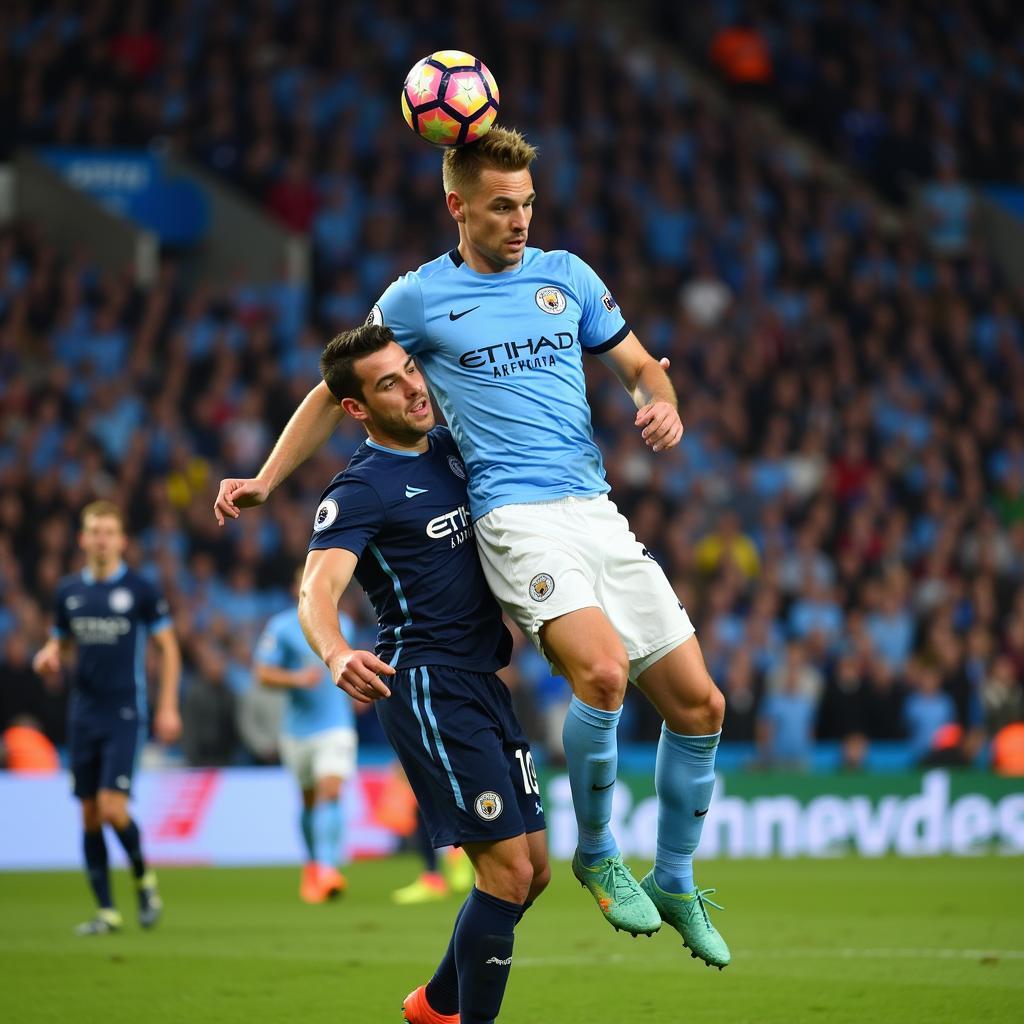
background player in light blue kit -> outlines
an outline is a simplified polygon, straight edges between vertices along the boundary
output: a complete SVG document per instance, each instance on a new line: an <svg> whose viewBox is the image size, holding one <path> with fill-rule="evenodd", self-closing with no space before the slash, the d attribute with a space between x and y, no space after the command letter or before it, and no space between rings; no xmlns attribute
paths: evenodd
<svg viewBox="0 0 1024 1024"><path fill-rule="evenodd" d="M296 609L287 609L270 618L258 642L254 662L255 679L264 686L282 688L287 695L281 740L281 759L297 780L302 793L301 832L308 856L300 884L300 897L307 903L321 903L342 893L348 884L338 869L342 846L343 819L340 801L343 783L355 774L357 741L351 702L337 692L332 676L306 643ZM351 633L352 623L342 615L341 629ZM301 568L296 579L296 587L301 579Z"/></svg>
<svg viewBox="0 0 1024 1024"><path fill-rule="evenodd" d="M637 934L654 932L665 919L708 965L726 966L731 954L708 914L709 892L695 885L692 862L714 787L714 766L724 713L724 698L708 674L692 625L667 579L609 500L601 455L593 439L583 368L583 354L600 355L637 405L636 426L654 453L678 444L683 431L671 382L626 324L613 297L592 269L569 252L526 248L535 195L529 167L537 153L517 132L494 128L479 142L445 151L443 173L447 207L460 232L458 247L393 282L370 313L370 321L391 326L398 341L422 363L469 469L471 512L485 574L500 604L571 684L574 694L562 733L580 839L572 868L611 924ZM632 679L664 719L654 772L660 812L654 870L639 885L623 861L609 827L617 763L616 729L627 684ZM327 438L341 418L325 386L307 395L255 480L223 480L216 515L237 514L237 506L258 503Z"/></svg>
<svg viewBox="0 0 1024 1024"><path fill-rule="evenodd" d="M363 423L370 437L329 485L316 512L299 607L303 630L341 688L362 704L375 701L379 719L406 772L435 847L461 844L475 867L476 883L459 913L447 952L430 982L410 993L402 1006L409 1024L491 1024L498 1015L512 961L515 925L549 880L544 816L530 747L512 710L510 694L495 672L508 664L512 641L481 570L468 511L465 467L447 428L436 427L423 376L386 327L367 325L336 337L326 348L321 361L325 381L349 414ZM375 652L352 650L338 626L337 603L353 575L371 600L380 622Z"/></svg>
<svg viewBox="0 0 1024 1024"><path fill-rule="evenodd" d="M145 667L146 638L152 636L161 654L159 689L153 725L157 738L166 743L177 741L181 728L178 701L181 661L166 602L154 585L124 564L122 557L127 542L120 509L109 501L95 501L82 510L79 543L86 556L85 569L64 579L56 591L54 635L36 655L32 667L44 676L60 672L62 661L76 654L69 711L69 755L75 795L82 803L83 851L87 875L97 903L96 916L75 929L78 935L96 935L119 931L123 920L113 904L103 826L111 826L129 858L136 883L140 924L148 929L158 922L162 909L155 873L146 867L139 829L129 813L128 802L139 754L149 730Z"/></svg>

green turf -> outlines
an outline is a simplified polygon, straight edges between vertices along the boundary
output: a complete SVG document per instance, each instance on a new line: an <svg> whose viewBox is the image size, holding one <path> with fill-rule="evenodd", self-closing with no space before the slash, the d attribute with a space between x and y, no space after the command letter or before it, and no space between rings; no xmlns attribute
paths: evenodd
<svg viewBox="0 0 1024 1024"><path fill-rule="evenodd" d="M555 882L521 925L502 1020L504 1024L573 1024L581 1022L721 1024L939 1022L996 1024L1024 1020L1024 866L1019 859L988 857L967 859L728 862L701 866L700 883L719 887L717 898L729 909L715 918L733 949L734 965L720 973L690 959L668 927L651 940L613 933L562 863L555 866ZM162 1024L297 1022L304 1024L398 1024L401 998L428 977L447 940L456 901L412 909L392 907L387 894L414 875L413 859L352 865L350 894L341 903L308 908L297 900L298 870L164 869L161 879L167 910L159 930L142 934L129 915L124 934L76 940L70 928L91 912L84 879L78 874L0 874L0 1004L4 1021L19 1022ZM117 894L122 910L134 910L126 875L118 873Z"/></svg>

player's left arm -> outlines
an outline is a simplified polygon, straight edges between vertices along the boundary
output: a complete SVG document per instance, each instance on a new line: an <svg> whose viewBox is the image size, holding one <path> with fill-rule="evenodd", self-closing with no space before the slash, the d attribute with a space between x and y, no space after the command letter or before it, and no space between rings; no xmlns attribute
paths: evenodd
<svg viewBox="0 0 1024 1024"><path fill-rule="evenodd" d="M152 638L160 653L159 683L156 709L154 717L154 732L160 742L167 744L176 742L181 733L181 721L179 707L179 694L181 670L181 658L180 649L172 627L168 625L152 633Z"/></svg>
<svg viewBox="0 0 1024 1024"><path fill-rule="evenodd" d="M684 429L679 415L677 397L666 371L667 360L654 360L631 330L620 342L600 356L616 375L637 406L635 425L640 428L646 445L655 452L674 447L681 440Z"/></svg>

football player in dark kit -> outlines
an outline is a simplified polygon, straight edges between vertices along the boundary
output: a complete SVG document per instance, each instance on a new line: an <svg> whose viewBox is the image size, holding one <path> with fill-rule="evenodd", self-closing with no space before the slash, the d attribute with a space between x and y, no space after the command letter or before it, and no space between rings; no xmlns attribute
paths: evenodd
<svg viewBox="0 0 1024 1024"><path fill-rule="evenodd" d="M512 959L513 930L527 908L550 880L544 817L530 748L512 710L508 689L494 673L508 663L512 641L480 568L468 506L465 468L448 428L437 426L422 374L385 326L366 325L338 336L326 346L321 363L324 381L347 414L363 423L369 437L327 489L315 515L299 606L300 619L309 642L330 669L339 687L360 703L374 702L384 729L409 778L435 846L463 845L475 868L477 883L458 914L449 947L432 980L408 995L402 1008L409 1024L490 1024L498 1015ZM353 575L372 601L380 626L375 652L353 650L339 631L337 604Z"/></svg>
<svg viewBox="0 0 1024 1024"><path fill-rule="evenodd" d="M160 684L153 724L157 739L170 744L181 734L178 698L181 661L166 602L154 585L124 564L122 557L126 544L121 511L110 501L96 501L82 510L79 543L86 556L86 567L61 581L55 597L55 623L52 637L36 655L32 664L36 672L49 676L59 672L63 661L76 653L69 710L70 767L74 778L74 794L81 801L84 831L83 850L88 878L97 902L96 916L75 929L78 935L96 935L119 931L123 921L112 900L104 825L112 827L131 863L137 889L139 924L148 929L158 922L162 908L155 873L147 867L142 851L140 830L130 815L128 804L137 759L149 730L145 669L146 640L151 635L161 654Z"/></svg>

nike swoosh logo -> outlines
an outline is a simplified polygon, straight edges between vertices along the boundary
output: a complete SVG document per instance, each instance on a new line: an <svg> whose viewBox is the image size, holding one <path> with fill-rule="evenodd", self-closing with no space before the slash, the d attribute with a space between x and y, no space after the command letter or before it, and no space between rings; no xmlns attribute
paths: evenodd
<svg viewBox="0 0 1024 1024"><path fill-rule="evenodd" d="M708 807L702 811L695 811L694 816L699 818L704 816L708 813L709 809Z"/></svg>
<svg viewBox="0 0 1024 1024"><path fill-rule="evenodd" d="M479 308L479 305L458 313L451 311L449 313L449 318L451 321L455 321Z"/></svg>
<svg viewBox="0 0 1024 1024"><path fill-rule="evenodd" d="M592 791L603 791L609 789L616 784L614 780L608 784L604 786L600 786L592 785Z"/></svg>
<svg viewBox="0 0 1024 1024"><path fill-rule="evenodd" d="M428 492L428 489L417 488L407 485L405 489L405 498L412 498L421 494Z"/></svg>

